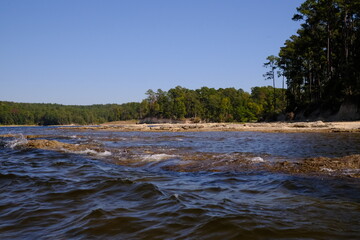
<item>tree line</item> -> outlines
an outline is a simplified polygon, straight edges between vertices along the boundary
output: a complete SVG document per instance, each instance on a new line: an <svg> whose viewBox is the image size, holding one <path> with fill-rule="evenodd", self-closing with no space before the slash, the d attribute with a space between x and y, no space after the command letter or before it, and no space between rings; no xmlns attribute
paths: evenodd
<svg viewBox="0 0 360 240"><path fill-rule="evenodd" d="M173 119L192 119L196 121L215 122L240 122L259 121L273 118L284 110L286 103L283 89L274 89L271 87L256 87L252 88L251 94L246 92L241 89L229 88L222 88L218 89L203 87L199 89L193 90L178 86L167 91L159 89L155 92L151 89L146 92L147 98L142 101L140 107L140 118L151 117ZM278 100L278 105L274 106L273 101L274 97Z"/></svg>
<svg viewBox="0 0 360 240"><path fill-rule="evenodd" d="M83 106L71 105L24 103L19 103L0 101L0 124L7 125L55 125L78 124L97 124L106 122L149 118L164 118L180 120L188 118L194 121L213 122L240 122L257 121L270 119L282 112L286 105L283 89L273 89L273 87L256 87L252 88L251 94L246 92L241 89L230 88L218 89L203 87L199 89L193 90L178 86L167 91L159 89L156 92L150 89L146 92L147 98L139 103L135 102L123 104L114 104ZM274 96L278 104L274 107L273 102Z"/></svg>
<svg viewBox="0 0 360 240"><path fill-rule="evenodd" d="M348 0L307 0L296 9L298 13L293 16L293 21L301 21L301 25L296 34L291 36L280 50L278 56L269 56L265 65L269 70L266 74L267 78L274 79L274 74L282 76L286 79L287 87L287 96L288 102L287 111L294 111L301 109L309 109L322 108L334 111L337 111L342 103L346 101L354 103L359 106L360 98L360 1Z"/></svg>
<svg viewBox="0 0 360 240"><path fill-rule="evenodd" d="M135 102L118 105L118 104L95 105L87 106L82 106L72 105L74 106L55 104L20 103L0 101L0 124L7 125L56 125L79 124L95 124L114 121L133 119L137 119L139 110L140 104Z"/></svg>

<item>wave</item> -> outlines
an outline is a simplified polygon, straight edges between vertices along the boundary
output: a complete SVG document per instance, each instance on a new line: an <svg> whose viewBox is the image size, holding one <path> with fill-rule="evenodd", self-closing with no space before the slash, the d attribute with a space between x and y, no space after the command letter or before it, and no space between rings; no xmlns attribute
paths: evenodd
<svg viewBox="0 0 360 240"><path fill-rule="evenodd" d="M123 165L128 165L134 167L147 167L151 168L155 166L165 170L185 172L184 171L194 172L197 171L210 171L214 172L219 171L260 171L281 172L295 175L300 174L317 175L346 176L360 178L360 155L351 155L343 157L332 158L328 157L321 157L290 160L285 158L278 161L273 161L274 157L268 154L258 154L242 152L199 152L180 147L177 148L152 145L145 145L133 146L120 149L119 146L106 146L100 141L95 144L97 137L92 137L94 140L89 143L66 143L55 140L35 139L26 137L22 134L18 134L9 139L5 139L5 147L12 148L35 148L60 152L91 156L92 158L111 161Z"/></svg>
<svg viewBox="0 0 360 240"><path fill-rule="evenodd" d="M251 160L249 161L256 163L261 163L266 161L262 158L260 157L254 157L249 159Z"/></svg>
<svg viewBox="0 0 360 240"><path fill-rule="evenodd" d="M28 141L23 134L15 134L17 135L13 135L14 140L11 140L5 144L5 147L11 148L13 149L17 147L24 146L28 143Z"/></svg>
<svg viewBox="0 0 360 240"><path fill-rule="evenodd" d="M77 151L71 151L66 149L62 149L66 152L77 154L91 155L100 157L104 157L111 156L112 154L111 152L106 150L102 151L98 151L91 149L86 148L85 150Z"/></svg>
<svg viewBox="0 0 360 240"><path fill-rule="evenodd" d="M9 161L0 170L0 181L4 197L0 199L0 235L5 239L48 238L63 239L238 239L290 238L296 239L304 237L303 232L307 233L308 238L313 238L318 233L324 236L337 239L360 236L358 228L359 212L359 184L350 185L345 182L317 180L272 174L211 173L201 172L196 173L150 172L132 168L129 172L123 168L97 161L81 159L73 155L59 155L53 152L36 152L47 160L38 165L39 159L32 159L27 151L22 153L27 156L27 166L21 167L22 173L15 173L10 170L20 167L17 163ZM49 161L60 161L54 155L71 164L56 166L52 164L45 165ZM314 219L318 219L318 225L308 224ZM343 231L338 231L333 225L339 226ZM332 218L337 211L337 219Z"/></svg>
<svg viewBox="0 0 360 240"><path fill-rule="evenodd" d="M142 161L158 161L165 160L173 158L177 157L175 156L177 155L172 155L161 153L160 154L156 154L142 155L141 157Z"/></svg>

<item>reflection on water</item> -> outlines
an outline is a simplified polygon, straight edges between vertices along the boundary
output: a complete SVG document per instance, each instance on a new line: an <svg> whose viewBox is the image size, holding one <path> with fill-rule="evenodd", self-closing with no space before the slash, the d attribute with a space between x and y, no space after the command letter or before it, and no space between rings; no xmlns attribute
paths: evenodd
<svg viewBox="0 0 360 240"><path fill-rule="evenodd" d="M217 172L202 171L188 172L168 171L166 166L179 165L202 158L209 158L213 161L228 161L224 164L245 157L256 164L275 159L285 159L289 161L300 158L321 156L338 157L360 153L360 134L325 134L228 132L194 133L74 132L50 128L0 128L0 134L42 135L39 138L74 144L89 144L100 146L108 152L98 156L97 152L78 153L24 148L8 145L14 138L3 138L0 148L0 235L2 239L211 239L360 239L360 183L358 179L341 178L329 176L318 177L283 174L255 170L239 171L222 171L220 167Z"/></svg>

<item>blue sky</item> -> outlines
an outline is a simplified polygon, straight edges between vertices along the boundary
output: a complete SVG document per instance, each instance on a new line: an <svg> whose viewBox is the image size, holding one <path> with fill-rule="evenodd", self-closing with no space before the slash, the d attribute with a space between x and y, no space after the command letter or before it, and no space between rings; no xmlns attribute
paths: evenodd
<svg viewBox="0 0 360 240"><path fill-rule="evenodd" d="M145 98L145 92L149 89L158 89L167 90L178 85L191 89L201 88L203 86L218 88L234 87L250 91L253 86L272 85L261 76L266 70L262 66L267 56L278 53L285 40L295 33L300 24L290 19L302 1L294 0L117 0L0 0L0 100L20 102L52 103L84 105L140 101Z"/></svg>

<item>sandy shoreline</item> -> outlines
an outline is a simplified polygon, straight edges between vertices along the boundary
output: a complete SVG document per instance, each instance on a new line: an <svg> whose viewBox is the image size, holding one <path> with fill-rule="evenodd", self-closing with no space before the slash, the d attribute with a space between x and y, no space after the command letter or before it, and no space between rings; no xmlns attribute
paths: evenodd
<svg viewBox="0 0 360 240"><path fill-rule="evenodd" d="M269 132L282 132L286 133L297 132L360 132L360 121L342 122L325 122L321 121L311 122L273 122L251 123L186 123L182 124L178 123L173 124L169 123L155 124L138 124L133 121L120 121L118 122L111 122L98 125L58 125L58 127L62 129L85 130L112 131L140 131L149 132L195 132L218 131L246 131ZM35 127L35 125L0 125L0 127Z"/></svg>
<svg viewBox="0 0 360 240"><path fill-rule="evenodd" d="M72 126L71 129L86 130L115 131L134 131L157 132L194 132L217 131L248 131L271 132L314 132L360 132L360 121L348 122L326 122L318 121L316 122L296 122L292 123L286 122L258 123L203 123L171 124L133 124L117 122L119 123L108 123L95 126ZM70 127L64 126L63 129L66 129Z"/></svg>

